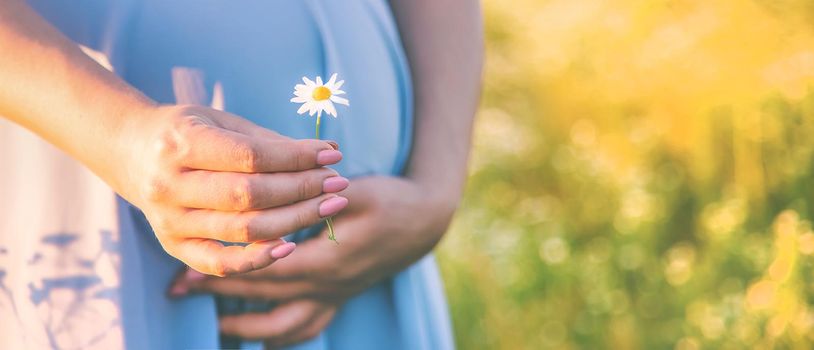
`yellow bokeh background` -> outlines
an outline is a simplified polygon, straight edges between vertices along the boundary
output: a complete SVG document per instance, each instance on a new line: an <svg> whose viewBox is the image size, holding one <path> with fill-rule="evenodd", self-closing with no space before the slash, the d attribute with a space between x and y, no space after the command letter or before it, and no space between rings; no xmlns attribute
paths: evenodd
<svg viewBox="0 0 814 350"><path fill-rule="evenodd" d="M466 198L438 253L446 285L458 346L462 349L814 349L814 232L811 227L814 204L814 2L803 0L604 0L485 0L484 7L487 55L484 92L478 116Z"/></svg>

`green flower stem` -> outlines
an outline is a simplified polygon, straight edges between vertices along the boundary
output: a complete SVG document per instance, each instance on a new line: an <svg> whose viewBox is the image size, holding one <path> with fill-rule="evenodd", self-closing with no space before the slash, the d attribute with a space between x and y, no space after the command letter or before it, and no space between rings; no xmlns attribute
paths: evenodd
<svg viewBox="0 0 814 350"><path fill-rule="evenodd" d="M326 222L328 229L328 239L335 242L337 244L339 244L337 240L334 232L333 225L332 217L328 217L330 218L327 218L325 222Z"/></svg>
<svg viewBox="0 0 814 350"><path fill-rule="evenodd" d="M339 244L334 233L332 217L330 217L325 220L328 230L328 239L333 241L337 244ZM317 116L315 129L316 139L320 139L320 131L321 111Z"/></svg>
<svg viewBox="0 0 814 350"><path fill-rule="evenodd" d="M320 139L320 129L321 113L318 113L318 115L316 121L316 128L315 126L316 132L315 131L316 136L316 139Z"/></svg>

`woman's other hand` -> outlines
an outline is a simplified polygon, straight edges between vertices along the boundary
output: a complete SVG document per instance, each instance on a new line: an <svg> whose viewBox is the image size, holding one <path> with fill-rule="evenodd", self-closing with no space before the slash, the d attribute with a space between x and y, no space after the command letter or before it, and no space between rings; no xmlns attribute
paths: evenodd
<svg viewBox="0 0 814 350"><path fill-rule="evenodd" d="M222 320L221 327L223 332L245 338L262 339L275 346L299 342L318 334L329 322L337 307L346 300L411 264L429 251L443 235L451 218L458 200L454 198L437 196L407 179L392 177L377 176L354 180L349 188L341 194L351 200L348 208L335 219L336 230L343 233L340 246L320 237L300 243L296 253L269 267L242 275L225 278L207 277L193 271L180 275L171 291L199 291L255 299L279 301L284 302L269 312L227 316ZM274 325L267 327L258 327L263 324Z"/></svg>

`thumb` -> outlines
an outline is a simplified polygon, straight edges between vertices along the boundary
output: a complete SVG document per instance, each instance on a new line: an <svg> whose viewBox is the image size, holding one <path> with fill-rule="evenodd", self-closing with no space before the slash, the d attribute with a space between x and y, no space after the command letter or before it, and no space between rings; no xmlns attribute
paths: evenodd
<svg viewBox="0 0 814 350"><path fill-rule="evenodd" d="M344 190L338 194L348 199L348 205L343 211L344 215L361 212L370 207L375 199L376 192L379 185L380 176L368 176L364 177L351 179L350 185Z"/></svg>
<svg viewBox="0 0 814 350"><path fill-rule="evenodd" d="M195 286L208 279L219 278L223 277L212 276L204 274L186 266L178 274L171 285L169 292L170 297L181 297L187 295ZM296 244L292 242L287 242L280 240L283 243L273 248L271 251L272 258L277 261L286 257L292 253L296 249Z"/></svg>

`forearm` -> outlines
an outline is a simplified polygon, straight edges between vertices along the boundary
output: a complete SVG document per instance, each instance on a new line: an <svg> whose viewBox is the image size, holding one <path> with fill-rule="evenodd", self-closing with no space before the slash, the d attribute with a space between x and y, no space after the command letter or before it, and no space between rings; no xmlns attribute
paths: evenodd
<svg viewBox="0 0 814 350"><path fill-rule="evenodd" d="M126 127L127 115L154 106L153 102L85 55L78 46L59 32L20 0L0 0L0 115L32 131L93 169L106 160L99 154L103 152L110 153L112 144L103 140L111 141L120 130ZM107 147L99 147L100 143L86 141L92 139L100 140Z"/></svg>
<svg viewBox="0 0 814 350"><path fill-rule="evenodd" d="M446 0L392 0L391 2L411 68L415 94L415 130L413 152L407 168L407 176L424 187L440 201L454 206L460 198L466 176L466 167L471 141L471 130L479 96L483 56L481 15L478 1Z"/></svg>

